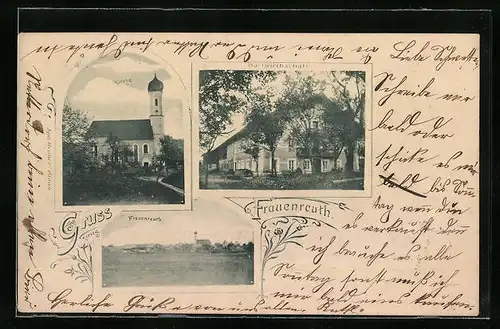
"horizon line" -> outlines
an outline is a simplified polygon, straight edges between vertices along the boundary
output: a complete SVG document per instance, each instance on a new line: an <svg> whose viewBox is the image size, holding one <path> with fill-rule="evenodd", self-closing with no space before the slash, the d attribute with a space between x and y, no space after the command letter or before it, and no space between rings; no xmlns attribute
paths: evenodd
<svg viewBox="0 0 500 329"><path fill-rule="evenodd" d="M166 243L150 242L146 242L144 243L131 243L119 244L115 244L111 243L106 245L102 244L102 246L112 246L110 245L116 246L135 245L166 245L185 244L194 244L194 242L186 242ZM246 242L232 241L227 241L226 240L227 244L232 243L239 243L237 244L247 243L251 242L254 243L253 240L250 240ZM222 242L218 241L210 241L210 239L198 239L201 240L209 240L212 244L219 243L223 243L223 240Z"/></svg>

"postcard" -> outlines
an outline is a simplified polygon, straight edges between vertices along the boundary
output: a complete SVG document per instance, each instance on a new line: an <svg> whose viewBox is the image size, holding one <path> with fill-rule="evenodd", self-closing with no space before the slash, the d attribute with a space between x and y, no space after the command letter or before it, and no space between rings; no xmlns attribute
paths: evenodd
<svg viewBox="0 0 500 329"><path fill-rule="evenodd" d="M22 316L39 313L60 314L179 314L387 316L476 316L479 310L479 35L469 34L117 33L20 33L18 43L18 210L17 313Z"/></svg>

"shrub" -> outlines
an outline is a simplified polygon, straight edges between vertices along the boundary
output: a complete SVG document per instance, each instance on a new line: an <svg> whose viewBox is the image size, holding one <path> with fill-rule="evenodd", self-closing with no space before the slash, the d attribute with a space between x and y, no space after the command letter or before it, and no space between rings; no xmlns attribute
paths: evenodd
<svg viewBox="0 0 500 329"><path fill-rule="evenodd" d="M332 167L331 172L335 173L339 173L343 172L343 168L333 168Z"/></svg>
<svg viewBox="0 0 500 329"><path fill-rule="evenodd" d="M226 179L231 180L242 180L243 178L243 176L233 175L228 175L227 174Z"/></svg>
<svg viewBox="0 0 500 329"><path fill-rule="evenodd" d="M162 179L161 181L165 183L170 184L179 188L184 189L184 172L176 172L178 173L173 173Z"/></svg>
<svg viewBox="0 0 500 329"><path fill-rule="evenodd" d="M249 169L238 169L235 171L235 175L240 176L247 177L251 177L253 176L253 172Z"/></svg>
<svg viewBox="0 0 500 329"><path fill-rule="evenodd" d="M142 172L140 167L130 167L123 171L122 174L125 176L137 176L141 175Z"/></svg>

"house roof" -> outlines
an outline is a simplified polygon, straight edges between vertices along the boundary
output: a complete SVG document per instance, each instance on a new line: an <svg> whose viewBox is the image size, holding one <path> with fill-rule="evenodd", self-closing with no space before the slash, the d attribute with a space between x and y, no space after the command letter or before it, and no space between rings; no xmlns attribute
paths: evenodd
<svg viewBox="0 0 500 329"><path fill-rule="evenodd" d="M231 144L245 136L248 132L248 128L246 125L239 130L234 133L228 138L215 147L213 149L211 152L207 152L207 153L211 153L219 149L227 146Z"/></svg>
<svg viewBox="0 0 500 329"><path fill-rule="evenodd" d="M110 134L117 137L122 140L153 140L153 133L151 124L149 119L143 119L139 120L115 120L93 121L90 127L97 135L99 137L108 137Z"/></svg>

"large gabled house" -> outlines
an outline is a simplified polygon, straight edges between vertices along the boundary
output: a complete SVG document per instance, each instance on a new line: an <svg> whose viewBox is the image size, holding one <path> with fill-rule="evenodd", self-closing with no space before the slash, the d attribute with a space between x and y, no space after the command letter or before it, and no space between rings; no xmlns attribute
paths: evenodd
<svg viewBox="0 0 500 329"><path fill-rule="evenodd" d="M259 174L270 172L272 167L271 152L261 148L259 156L258 163L248 154L244 152L243 146L243 141L249 131L244 127L219 145L210 152L203 154L202 159L203 164L207 165L209 170L216 170L223 171L243 169L248 169L257 174L257 167ZM280 141L276 149L274 157L277 173L296 171L299 167L303 173L308 174L314 172L327 172L333 169L343 169L346 162L346 156L343 150L340 152L340 156L336 159L332 153L318 149L314 152L314 156L305 156L304 152L301 148L297 147L293 139L285 136ZM364 157L360 156L355 151L354 155L353 168L355 172L363 171L364 161ZM312 126L318 128L318 124L315 120Z"/></svg>

